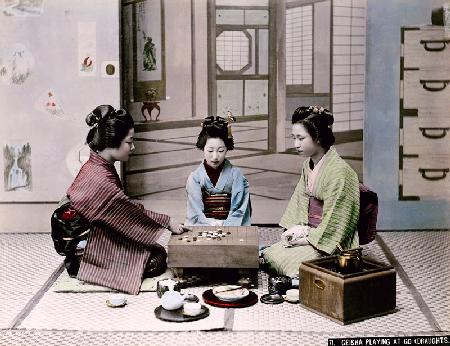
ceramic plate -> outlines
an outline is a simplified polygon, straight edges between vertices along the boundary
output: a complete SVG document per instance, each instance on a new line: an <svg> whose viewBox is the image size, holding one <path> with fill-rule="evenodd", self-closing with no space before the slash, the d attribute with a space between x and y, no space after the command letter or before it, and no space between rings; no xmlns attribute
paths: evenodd
<svg viewBox="0 0 450 346"><path fill-rule="evenodd" d="M214 287L212 291L215 296L219 299L223 301L230 302L241 300L249 295L249 293L248 289L240 287L241 286L235 285L226 285L222 286Z"/></svg>

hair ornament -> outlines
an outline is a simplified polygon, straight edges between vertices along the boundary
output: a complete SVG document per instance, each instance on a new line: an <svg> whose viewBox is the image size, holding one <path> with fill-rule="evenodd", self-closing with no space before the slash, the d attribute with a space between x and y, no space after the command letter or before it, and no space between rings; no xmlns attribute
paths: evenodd
<svg viewBox="0 0 450 346"><path fill-rule="evenodd" d="M232 134L231 123L236 121L236 119L232 114L232 112L228 110L226 114L227 114L227 118L228 138L233 138Z"/></svg>
<svg viewBox="0 0 450 346"><path fill-rule="evenodd" d="M323 113L325 113L328 111L323 107L313 106L309 106L308 110L312 112L312 113L319 114L319 115Z"/></svg>
<svg viewBox="0 0 450 346"><path fill-rule="evenodd" d="M222 117L218 116L209 116L205 118L201 124L201 127L204 128L208 128L213 127L219 129L226 129L226 128L228 124L227 120Z"/></svg>

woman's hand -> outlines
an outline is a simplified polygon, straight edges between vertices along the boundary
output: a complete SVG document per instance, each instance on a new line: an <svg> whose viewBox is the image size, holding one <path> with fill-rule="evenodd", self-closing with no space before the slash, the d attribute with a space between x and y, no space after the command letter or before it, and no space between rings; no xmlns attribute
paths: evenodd
<svg viewBox="0 0 450 346"><path fill-rule="evenodd" d="M308 226L300 225L296 225L283 232L281 236L281 239L289 245L291 246L300 245L306 245L309 243L308 242L306 238L308 235L309 228Z"/></svg>
<svg viewBox="0 0 450 346"><path fill-rule="evenodd" d="M170 224L168 230L173 234L181 234L186 231L188 231L188 228L181 224L174 223L171 219Z"/></svg>
<svg viewBox="0 0 450 346"><path fill-rule="evenodd" d="M211 226L220 227L218 226L223 226L223 220L219 220L213 219L210 223Z"/></svg>

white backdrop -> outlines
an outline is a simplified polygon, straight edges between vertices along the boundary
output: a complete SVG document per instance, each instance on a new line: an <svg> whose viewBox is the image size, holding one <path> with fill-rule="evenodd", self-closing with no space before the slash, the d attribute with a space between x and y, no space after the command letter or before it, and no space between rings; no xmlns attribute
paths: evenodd
<svg viewBox="0 0 450 346"><path fill-rule="evenodd" d="M90 152L83 147L88 128L84 121L85 116L99 104L110 104L117 108L120 102L119 55L119 0L64 0L34 1L36 8L26 8L19 4L14 8L7 7L15 2L0 1L0 141L2 148L0 171L3 178L5 173L4 146L19 146L29 143L31 147L31 167L32 183L31 190L25 189L7 190L4 178L0 187L0 202L47 202L59 200L67 189L80 165L79 158L86 159ZM104 71L108 63L114 66L114 73L109 75Z"/></svg>

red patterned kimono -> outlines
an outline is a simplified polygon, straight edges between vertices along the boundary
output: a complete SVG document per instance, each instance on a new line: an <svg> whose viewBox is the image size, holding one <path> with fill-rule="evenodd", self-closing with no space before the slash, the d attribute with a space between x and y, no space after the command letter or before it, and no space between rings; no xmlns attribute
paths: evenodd
<svg viewBox="0 0 450 346"><path fill-rule="evenodd" d="M149 211L139 204L132 202L128 196L123 192L120 180L113 165L94 152L91 152L90 158L83 166L67 192L72 206L76 211L90 222L91 226L90 236L84 252L77 278L87 282L109 287L132 294L138 294L146 264L152 252L158 245L154 243L159 237L164 229L168 227L170 220L169 216Z"/></svg>

